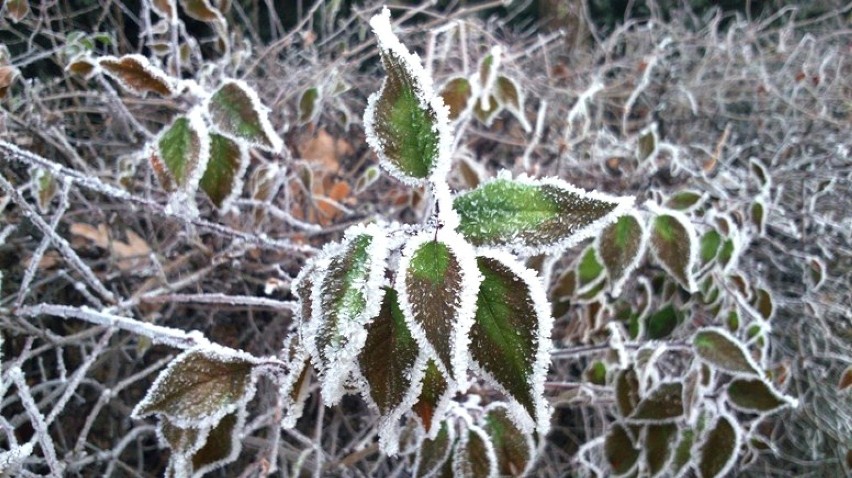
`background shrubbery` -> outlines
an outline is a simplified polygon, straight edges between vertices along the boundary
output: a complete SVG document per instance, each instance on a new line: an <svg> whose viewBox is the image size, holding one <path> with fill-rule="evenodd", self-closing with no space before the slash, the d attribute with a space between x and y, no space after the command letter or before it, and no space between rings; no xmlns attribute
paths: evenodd
<svg viewBox="0 0 852 478"><path fill-rule="evenodd" d="M5 1L0 50L0 324L3 338L0 437L0 473L12 471L13 457L3 452L33 440L34 450L15 472L28 477L64 470L65 475L157 476L165 469L170 454L159 448L151 420L131 420L130 412L177 349L153 343L130 323L104 323L104 317L124 317L185 331L198 330L211 341L258 356L276 356L296 319L291 283L307 259L353 224L374 219L420 224L430 212L426 189L406 186L384 174L376 178L376 157L365 142L361 113L384 76L368 21L380 5L343 2L296 2L271 12L272 2L210 1L222 16L207 22L200 13L179 8L180 27L164 27L149 2L29 2ZM545 392L556 410L533 475L556 476L609 473L605 448L590 445L613 432L622 410L616 384L632 364L664 379L690 380L689 340L699 327L719 326L739 337L766 372L767 383L799 402L767 415L733 411L730 416L746 431L733 472L753 476L839 476L850 473L852 418L849 391L852 344L852 174L849 133L852 99L851 8L843 2L729 2L721 9L708 2L588 2L443 2L392 9L399 38L426 61L438 87L453 76L472 76L494 45L502 46L501 73L515 81L524 97L519 111L503 110L485 123L470 113L458 120L450 186L455 192L472 188L503 169L536 177L556 176L582 188L627 196L680 210L701 239L696 276L698 291L690 295L648 253L617 295L585 242L553 257L530 257L527 262L546 282L554 316L554 357ZM174 211L149 162L156 134L195 101L192 95L135 95L105 75L85 76L86 61L132 53L144 55L171 76L193 80L210 92L228 78L243 79L256 90L285 146L276 154L253 148L241 193L222 211L199 193L197 217ZM355 395L328 409L312 393L295 428L281 430L282 401L272 380L261 380L251 403L240 457L218 474L252 476L274 470L306 475L407 476L412 456L385 457L377 451L374 413ZM710 371L697 407L715 414L731 376ZM624 331L625 345L612 346L615 329ZM668 347L662 359L650 353Z"/></svg>

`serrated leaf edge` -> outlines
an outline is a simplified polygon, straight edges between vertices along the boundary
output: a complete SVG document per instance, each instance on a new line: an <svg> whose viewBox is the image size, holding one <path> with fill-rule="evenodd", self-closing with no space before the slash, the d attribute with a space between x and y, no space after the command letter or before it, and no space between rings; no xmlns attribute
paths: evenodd
<svg viewBox="0 0 852 478"><path fill-rule="evenodd" d="M353 225L344 232L344 240L339 244L332 244L322 249L317 265L317 274L312 287L311 298L313 305L311 322L308 327L310 332L306 338L318 373L323 378L321 386L323 401L328 407L337 404L344 394L344 384L358 365L357 356L366 343L366 333L356 335L338 352L344 356L342 360L338 360L334 367L330 367L322 361L319 351L316 347L316 336L324 320L321 305L321 296L322 286L328 274L328 269L333 258L345 251L347 246L363 234L371 237L371 242L367 249L367 255L370 259L367 281L360 285L366 301L365 310L351 320L365 327L379 314L384 294L383 286L388 253L390 248L384 229L376 223L365 225Z"/></svg>
<svg viewBox="0 0 852 478"><path fill-rule="evenodd" d="M498 172L496 176L483 182L475 189L457 194L454 199L478 190L493 182L502 181L510 181L521 185L537 187L550 186L578 195L582 197L615 204L613 210L589 224L577 230L569 236L545 246L527 246L523 240L517 240L503 245L487 246L483 247L506 247L522 255L555 254L575 245L588 238L600 234L603 228L612 223L632 209L636 199L631 196L615 196L593 190L589 191L576 187L557 177L530 178L526 173L513 178L511 172L505 169Z"/></svg>
<svg viewBox="0 0 852 478"><path fill-rule="evenodd" d="M657 262L665 271L690 293L694 293L698 291L694 271L698 262L698 258L700 246L696 231L692 223L686 215L679 211L660 207L651 201L644 203L648 209L657 216L666 215L673 217L685 230L690 244L690 249L685 274L687 278L687 284L682 284L671 268L660 257L660 253L652 241L650 241L650 247ZM653 233L653 231L649 231L649 238ZM653 224L648 228L653 230Z"/></svg>
<svg viewBox="0 0 852 478"><path fill-rule="evenodd" d="M128 54L121 57L109 55L98 57L96 62L97 68L87 78L99 72L107 75L112 78L122 86L126 90L138 95L142 95L147 93L147 91L140 91L125 83L123 79L108 70L100 64L104 61L110 61L119 63L124 59L131 59L139 63L144 71L164 83L169 88L170 92L169 98L175 96L181 89L181 82L169 76L160 68L152 64L148 58L140 54Z"/></svg>
<svg viewBox="0 0 852 478"><path fill-rule="evenodd" d="M492 248L477 248L477 256L496 260L506 267L527 285L536 313L536 320L538 327L536 334L538 345L530 386L531 397L535 400L535 417L530 416L524 407L489 373L474 359L470 360L471 368L505 396L507 402L512 405L508 407L509 415L521 431L525 433L536 432L542 436L546 435L550 427L551 408L544 394L544 386L551 357L552 348L551 335L553 324L550 306L544 287L535 271L527 268L512 255L504 250Z"/></svg>
<svg viewBox="0 0 852 478"><path fill-rule="evenodd" d="M423 94L418 96L421 108L434 110L436 119L435 132L438 136L437 155L427 178L423 179L413 177L402 171L383 153L383 149L375 129L375 111L377 103L386 86L387 76L383 81L380 89L369 96L363 119L367 142L376 153L380 160L380 164L393 176L405 184L415 186L423 184L427 180L433 183L443 182L450 169L453 134L450 128L448 107L444 103L442 97L434 90L432 78L422 65L419 55L409 52L393 31L389 8L383 7L381 13L371 17L370 24L376 36L379 49L391 52L404 63L408 72L412 74L415 83Z"/></svg>
<svg viewBox="0 0 852 478"><path fill-rule="evenodd" d="M753 374L746 373L741 371L728 369L708 361L696 353L696 355L702 362L707 364L711 367L715 368L735 377L739 377L750 378L759 377L761 368L755 361L742 342L725 329L720 327L702 327L696 331L690 339L689 343L694 344L695 336L702 332L712 331L722 335L733 343L738 345L742 353L746 360L753 369Z"/></svg>
<svg viewBox="0 0 852 478"><path fill-rule="evenodd" d="M525 468L518 476L525 477L532 470L538 457L538 450L535 444L532 434L521 431L524 435L530 458ZM511 415L511 410L505 403L497 402L493 402L486 406L483 411L483 416L496 409L506 409L507 415Z"/></svg>
<svg viewBox="0 0 852 478"><path fill-rule="evenodd" d="M411 332L420 347L429 352L439 369L444 373L450 387L465 391L468 387L467 367L470 361L469 345L470 341L469 332L475 321L477 294L482 277L476 262L476 250L459 234L443 227L436 233L425 231L410 239L404 249L401 257L395 282L395 289L398 294L400 307ZM425 330L414 318L412 306L405 282L406 278L405 272L409 269L413 255L422 245L435 240L445 245L458 263L461 277L460 303L457 310L456 325L451 346L452 364L443 364L432 346L427 340ZM458 377L451 377L446 365L451 365L453 370L459 371L462 375Z"/></svg>
<svg viewBox="0 0 852 478"><path fill-rule="evenodd" d="M243 137L236 136L219 128L211 121L212 129L218 133L238 143L249 144L254 147L274 154L281 151L284 143L280 136L276 133L269 119L269 115L270 109L263 104L258 95L255 89L248 85L245 81L231 78L221 82L213 93L206 98L203 107L208 116L212 100L216 93L226 86L232 84L238 87L248 98L252 108L257 114L261 129L265 137L269 141L270 145L256 142Z"/></svg>
<svg viewBox="0 0 852 478"><path fill-rule="evenodd" d="M224 406L220 410L201 420L186 420L169 414L156 411L142 412L153 402L152 391L157 389L171 374L174 369L186 360L188 356L198 353L213 361L222 361L222 357L248 362L254 365L259 365L261 360L248 353L211 343L207 343L184 351L172 360L164 370L160 372L154 382L149 386L143 399L135 406L130 415L131 419L140 419L157 414L165 416L175 425L182 428L201 428L214 426L225 416L245 406L253 397L256 391L256 384L259 374L256 367L251 372L251 376L246 388L246 392L241 399L229 405Z"/></svg>
<svg viewBox="0 0 852 478"><path fill-rule="evenodd" d="M637 212L632 210L622 215L633 218L639 225L641 231L640 242L636 256L625 267L621 277L614 279L602 258L601 245L602 235L604 230L607 226L602 229L595 239L594 245L596 254L600 258L606 275L610 280L610 294L615 297L620 296L624 285L627 281L632 273L638 268L642 261L648 248L649 233L649 229L646 225L644 220ZM614 225L621 216L613 221L610 225Z"/></svg>
<svg viewBox="0 0 852 478"><path fill-rule="evenodd" d="M448 437L448 446L445 454L436 467L430 470L426 474L422 474L422 478L430 478L436 475L437 473L451 456L455 450L456 432L455 427L450 424L447 425ZM419 446L412 469L412 476L417 477L422 463L422 457L420 452L420 448ZM426 438L433 441L437 436L440 430L440 426L438 426L434 436L427 436Z"/></svg>
<svg viewBox="0 0 852 478"><path fill-rule="evenodd" d="M479 426L467 423L467 431L477 434L481 440L485 443L486 457L489 462L491 473L489 473L488 478L497 478L498 466L496 454L490 438L484 430ZM462 433L458 443L455 448L452 466L454 476L461 477L465 476L462 464L462 457L460 451L465 450L469 439L469 433Z"/></svg>

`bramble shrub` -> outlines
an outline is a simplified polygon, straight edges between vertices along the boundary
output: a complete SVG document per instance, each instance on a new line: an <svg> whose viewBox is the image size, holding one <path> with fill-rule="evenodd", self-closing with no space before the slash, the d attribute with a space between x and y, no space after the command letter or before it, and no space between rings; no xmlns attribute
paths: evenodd
<svg viewBox="0 0 852 478"><path fill-rule="evenodd" d="M710 9L668 9L651 2L649 20L630 19L603 38L577 1L556 17L577 32L542 35L518 45L497 39L493 25L470 16L493 5L441 12L421 6L402 10L395 26L389 10L318 1L287 29L262 2L168 1L141 3L137 54L122 32L64 32L50 55L63 70L57 79L26 67L35 60L14 41L0 51L0 96L4 101L0 145L0 360L0 475L21 476L262 476L623 476L836 475L850 471L850 369L848 139L850 90L843 80L849 62L843 46L804 30L850 8L780 21L794 6L759 21ZM26 0L4 4L9 38L41 38L54 6L32 8ZM426 37L405 33L425 45L424 62L394 32L404 20L425 26Z"/></svg>

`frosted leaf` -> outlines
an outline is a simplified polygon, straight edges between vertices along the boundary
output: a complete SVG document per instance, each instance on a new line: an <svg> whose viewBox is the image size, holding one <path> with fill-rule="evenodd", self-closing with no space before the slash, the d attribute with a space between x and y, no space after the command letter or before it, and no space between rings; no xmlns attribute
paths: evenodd
<svg viewBox="0 0 852 478"><path fill-rule="evenodd" d="M34 447L34 442L30 441L20 446L11 447L11 450L0 452L0 473L4 476L13 476L13 473L19 469L19 468L28 457L32 455Z"/></svg>
<svg viewBox="0 0 852 478"><path fill-rule="evenodd" d="M444 227L435 233L426 231L408 241L398 268L396 288L399 292L400 304L413 335L421 347L435 354L438 363L461 388L465 388L467 379L469 330L472 325L476 306L476 298L481 276L475 260L475 251L462 237Z"/></svg>
<svg viewBox="0 0 852 478"><path fill-rule="evenodd" d="M638 137L636 149L636 158L641 162L654 157L657 151L657 146L658 142L657 133L655 125L652 126L642 131Z"/></svg>
<svg viewBox="0 0 852 478"><path fill-rule="evenodd" d="M535 460L535 449L532 434L521 432L508 415L508 410L505 405L498 402L488 406L484 418L483 428L490 438L496 454L499 475L516 477L525 476L532 467Z"/></svg>
<svg viewBox="0 0 852 478"><path fill-rule="evenodd" d="M672 195L666 200L665 205L666 207L674 210L687 211L691 211L697 208L702 203L705 198L705 195L698 191L688 190L680 191Z"/></svg>
<svg viewBox="0 0 852 478"><path fill-rule="evenodd" d="M342 396L345 382L357 364L357 358L366 340L367 333L365 327L379 314L384 294L383 286L388 248L384 230L376 224L365 226L354 226L347 229L343 245L330 247L325 266L318 265L319 273L315 281L311 295L313 325L315 332L313 339L316 351L315 362L321 378L323 399L327 405L334 405Z"/></svg>
<svg viewBox="0 0 852 478"><path fill-rule="evenodd" d="M210 157L199 185L219 210L226 210L231 200L241 193L242 187L242 179L249 162L248 151L244 144L232 140L219 134L213 133L210 137Z"/></svg>
<svg viewBox="0 0 852 478"><path fill-rule="evenodd" d="M474 101L473 112L475 117L486 126L490 127L494 119L501 109L501 106L495 95L489 95L486 97L479 101Z"/></svg>
<svg viewBox="0 0 852 478"><path fill-rule="evenodd" d="M446 422L442 422L436 437L433 439L428 438L424 439L418 448L412 475L416 478L421 478L437 476L437 473L448 460L452 451L455 440L455 429Z"/></svg>
<svg viewBox="0 0 852 478"><path fill-rule="evenodd" d="M625 475L633 469L640 455L640 451L636 446L628 430L620 423L613 423L609 428L609 430L604 440L604 456L612 472L616 476L621 476Z"/></svg>
<svg viewBox="0 0 852 478"><path fill-rule="evenodd" d="M611 295L618 297L621 293L622 288L630 273L638 267L646 249L648 235L642 219L633 212L619 217L617 221L605 227L601 232L596 242L597 253L605 267L610 280Z"/></svg>
<svg viewBox="0 0 852 478"><path fill-rule="evenodd" d="M492 444L484 430L474 425L469 425L467 433L463 433L455 451L453 459L453 474L458 477L473 478L496 478L498 472L496 455Z"/></svg>
<svg viewBox="0 0 852 478"><path fill-rule="evenodd" d="M182 192L185 198L194 201L194 194L205 170L210 157L210 136L206 126L198 110L193 110L190 114L176 118L172 124L162 130L156 142L157 149L150 157L151 164L162 186L167 190L176 190Z"/></svg>
<svg viewBox="0 0 852 478"><path fill-rule="evenodd" d="M320 90L316 87L309 87L302 94L299 101L299 112L298 119L300 124L305 124L311 122L318 116L319 112L318 104L320 100Z"/></svg>
<svg viewBox="0 0 852 478"><path fill-rule="evenodd" d="M622 417L627 417L633 412L640 399L640 394L638 377L633 367L631 367L621 371L616 375L615 386L616 403L619 411Z"/></svg>
<svg viewBox="0 0 852 478"><path fill-rule="evenodd" d="M292 335L284 344L284 350L286 351L288 372L284 377L279 386L279 398L284 415L281 421L281 427L287 429L295 426L297 420L301 417L311 384L312 367L310 363L310 355L296 341Z"/></svg>
<svg viewBox="0 0 852 478"><path fill-rule="evenodd" d="M428 436L432 438L438 433L439 426L442 422L451 397L455 394L456 389L449 384L443 372L439 369L434 360L428 360L425 369L418 399L412 406L412 411L418 418Z"/></svg>
<svg viewBox="0 0 852 478"><path fill-rule="evenodd" d="M468 108L470 104L472 96L472 88L468 79L464 77L453 77L442 86L440 94L444 103L448 108L448 119L453 122L460 117Z"/></svg>
<svg viewBox="0 0 852 478"><path fill-rule="evenodd" d="M367 334L365 343L358 357L359 369L361 375L366 383L366 398L378 408L382 428L395 427L399 417L409 408L418 395L417 384L424 363L418 364L420 353L417 343L411 335L398 302L396 290L385 288L381 309L376 317L366 326ZM389 449L390 441L385 439L384 451L389 454L395 453L396 442ZM425 363L425 358L420 360Z"/></svg>
<svg viewBox="0 0 852 478"><path fill-rule="evenodd" d="M193 477L198 478L208 473L236 460L241 450L242 442L242 435L245 419L245 411L241 409L222 418L220 422L210 430L202 447L192 455L191 460L194 472Z"/></svg>
<svg viewBox="0 0 852 478"><path fill-rule="evenodd" d="M164 415L177 426L185 428L190 427L202 428L216 423L226 415L232 413L250 400L255 392L256 373L255 366L259 363L257 359L247 353L208 344L185 351L173 360L166 369L161 372L144 397L135 407L131 416L138 419L155 413Z"/></svg>
<svg viewBox="0 0 852 478"><path fill-rule="evenodd" d="M852 364L846 367L843 373L842 373L837 385L837 388L839 391L843 391L852 387Z"/></svg>
<svg viewBox="0 0 852 478"><path fill-rule="evenodd" d="M274 130L268 118L268 109L263 105L254 89L244 82L239 80L227 80L219 88L206 102L206 106L211 122L220 133L238 141L245 141L254 146L273 153L279 152L283 146L283 141Z"/></svg>
<svg viewBox="0 0 852 478"><path fill-rule="evenodd" d="M746 379L748 378L738 378L731 381L727 387L727 397L729 402L737 409L749 412L760 413L766 413L775 411L786 406L796 406L797 401L779 393L768 383L758 378Z"/></svg>
<svg viewBox="0 0 852 478"><path fill-rule="evenodd" d="M766 214L766 207L762 199L758 199L752 203L750 210L750 218L758 233L761 235L765 234Z"/></svg>
<svg viewBox="0 0 852 478"><path fill-rule="evenodd" d="M763 190L766 191L771 188L771 177L766 166L761 161L756 158L750 158L749 163L751 173L755 178Z"/></svg>
<svg viewBox="0 0 852 478"><path fill-rule="evenodd" d="M544 382L550 361L552 318L542 285L534 271L527 269L509 254L496 251L482 251L477 261L482 278L477 298L475 322L470 331L470 353L475 370L491 381L500 390L504 392L511 403L510 413L522 431L528 433L534 430L543 436L549 428L550 409L544 395Z"/></svg>
<svg viewBox="0 0 852 478"><path fill-rule="evenodd" d="M656 424L645 427L645 439L643 442L645 459L651 476L656 476L666 469L673 456L674 446L677 442L679 435L678 430L678 426L674 424Z"/></svg>
<svg viewBox="0 0 852 478"><path fill-rule="evenodd" d="M370 24L377 37L381 58L387 74L379 91L370 96L364 115L364 125L368 144L376 151L384 168L399 180L412 185L418 184L431 176L442 182L449 168L452 135L449 127L448 112L441 97L434 92L431 78L423 67L418 56L409 52L392 31L389 9L385 8L370 20Z"/></svg>
<svg viewBox="0 0 852 478"><path fill-rule="evenodd" d="M224 18L218 9L211 5L210 0L179 0L182 7L187 16L196 20L209 23L218 22L225 22Z"/></svg>
<svg viewBox="0 0 852 478"><path fill-rule="evenodd" d="M98 61L85 54L82 54L69 61L65 68L65 71L81 77L85 80L91 79L99 70Z"/></svg>
<svg viewBox="0 0 852 478"><path fill-rule="evenodd" d="M15 23L19 22L25 18L30 12L30 4L29 0L8 0L5 7L6 15Z"/></svg>
<svg viewBox="0 0 852 478"><path fill-rule="evenodd" d="M706 264L715 259L719 251L719 249L722 243L722 237L716 229L711 229L702 236L700 240L700 252L699 256L702 264Z"/></svg>
<svg viewBox="0 0 852 478"><path fill-rule="evenodd" d="M683 396L683 384L679 382L662 382L651 391L637 404L635 409L629 417L630 421L657 423L661 423L671 421L682 417L684 413Z"/></svg>
<svg viewBox="0 0 852 478"><path fill-rule="evenodd" d="M824 262L821 258L814 256L808 257L808 266L804 273L805 277L805 281L810 291L817 291L822 285L826 278L826 266Z"/></svg>
<svg viewBox="0 0 852 478"><path fill-rule="evenodd" d="M700 478L711 478L722 477L733 467L741 441L740 433L736 426L733 418L724 414L718 417L716 421L709 429L703 441L698 447L698 465L697 470Z"/></svg>
<svg viewBox="0 0 852 478"><path fill-rule="evenodd" d="M167 19L172 20L177 18L176 0L152 0L151 5L156 13Z"/></svg>
<svg viewBox="0 0 852 478"><path fill-rule="evenodd" d="M681 314L671 303L667 303L662 308L648 316L645 320L645 325L644 329L646 339L658 340L667 338L682 320Z"/></svg>
<svg viewBox="0 0 852 478"><path fill-rule="evenodd" d="M571 246L588 237L598 234L602 228L613 222L633 205L633 198L611 196L595 192L588 192L574 187L557 178L533 179L523 176L513 179L505 172L501 172L497 178L482 184L477 189L458 195L452 204L460 217L459 232L475 245L508 246L525 254L553 253Z"/></svg>
<svg viewBox="0 0 852 478"><path fill-rule="evenodd" d="M167 447L171 449L174 454L190 455L201 448L204 444L206 437L210 430L210 427L200 428L190 427L186 428L178 427L165 416L161 416L156 429L156 434L161 447Z"/></svg>
<svg viewBox="0 0 852 478"><path fill-rule="evenodd" d="M176 81L159 68L150 64L149 60L144 55L132 54L120 57L106 56L98 58L98 64L102 70L121 84L123 88L135 94L142 95L148 92L153 92L165 97L173 97L177 92Z"/></svg>
<svg viewBox="0 0 852 478"><path fill-rule="evenodd" d="M648 203L653 212L658 215L652 220L650 241L654 255L662 267L673 277L678 281L683 288L690 292L697 292L693 271L698 257L698 242L694 228L688 218L678 211L663 211L652 204Z"/></svg>
<svg viewBox="0 0 852 478"><path fill-rule="evenodd" d="M704 361L717 368L729 373L740 374L759 375L759 367L755 363L742 344L735 338L722 328L708 327L700 330L693 336L692 343L698 356Z"/></svg>
<svg viewBox="0 0 852 478"><path fill-rule="evenodd" d="M692 460L692 448L695 438L695 432L691 428L687 428L681 431L679 440L674 450L674 454L672 458L671 467L675 476L680 476L679 472Z"/></svg>
<svg viewBox="0 0 852 478"><path fill-rule="evenodd" d="M603 278L604 267L599 261L594 247L588 246L581 255L577 265L578 293L581 294L585 292L591 287L597 284L598 280Z"/></svg>
<svg viewBox="0 0 852 478"><path fill-rule="evenodd" d="M771 293L767 289L760 287L762 288L757 288L755 295L753 306L764 320L770 320L774 315L774 301Z"/></svg>
<svg viewBox="0 0 852 478"><path fill-rule="evenodd" d="M32 178L33 188L36 193L36 200L39 209L43 214L49 210L50 204L58 191L58 184L53 175L47 170L39 168L35 168L31 173Z"/></svg>
<svg viewBox="0 0 852 478"><path fill-rule="evenodd" d="M527 132L531 131L531 126L526 118L524 111L524 94L517 82L512 78L502 75L497 76L494 86L494 94L497 102L513 114L519 121L523 129Z"/></svg>

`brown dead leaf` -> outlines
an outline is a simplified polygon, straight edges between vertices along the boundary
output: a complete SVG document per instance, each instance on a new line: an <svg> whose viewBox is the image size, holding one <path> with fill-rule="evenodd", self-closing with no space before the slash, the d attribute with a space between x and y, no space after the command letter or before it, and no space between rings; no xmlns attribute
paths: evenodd
<svg viewBox="0 0 852 478"><path fill-rule="evenodd" d="M125 230L126 242L111 238L106 225L102 223L96 227L82 223L75 223L70 226L71 233L89 240L96 246L109 251L118 268L122 271L128 271L147 266L148 262L148 255L153 251L143 238L131 230Z"/></svg>
<svg viewBox="0 0 852 478"><path fill-rule="evenodd" d="M353 154L354 150L351 144L347 141L341 138L337 139L333 138L325 129L320 129L314 137L304 142L299 148L300 155L305 159L318 165L321 171L327 173L336 173L340 168L340 158Z"/></svg>
<svg viewBox="0 0 852 478"><path fill-rule="evenodd" d="M14 67L10 66L0 66L0 99L5 98L9 89L18 73Z"/></svg>

